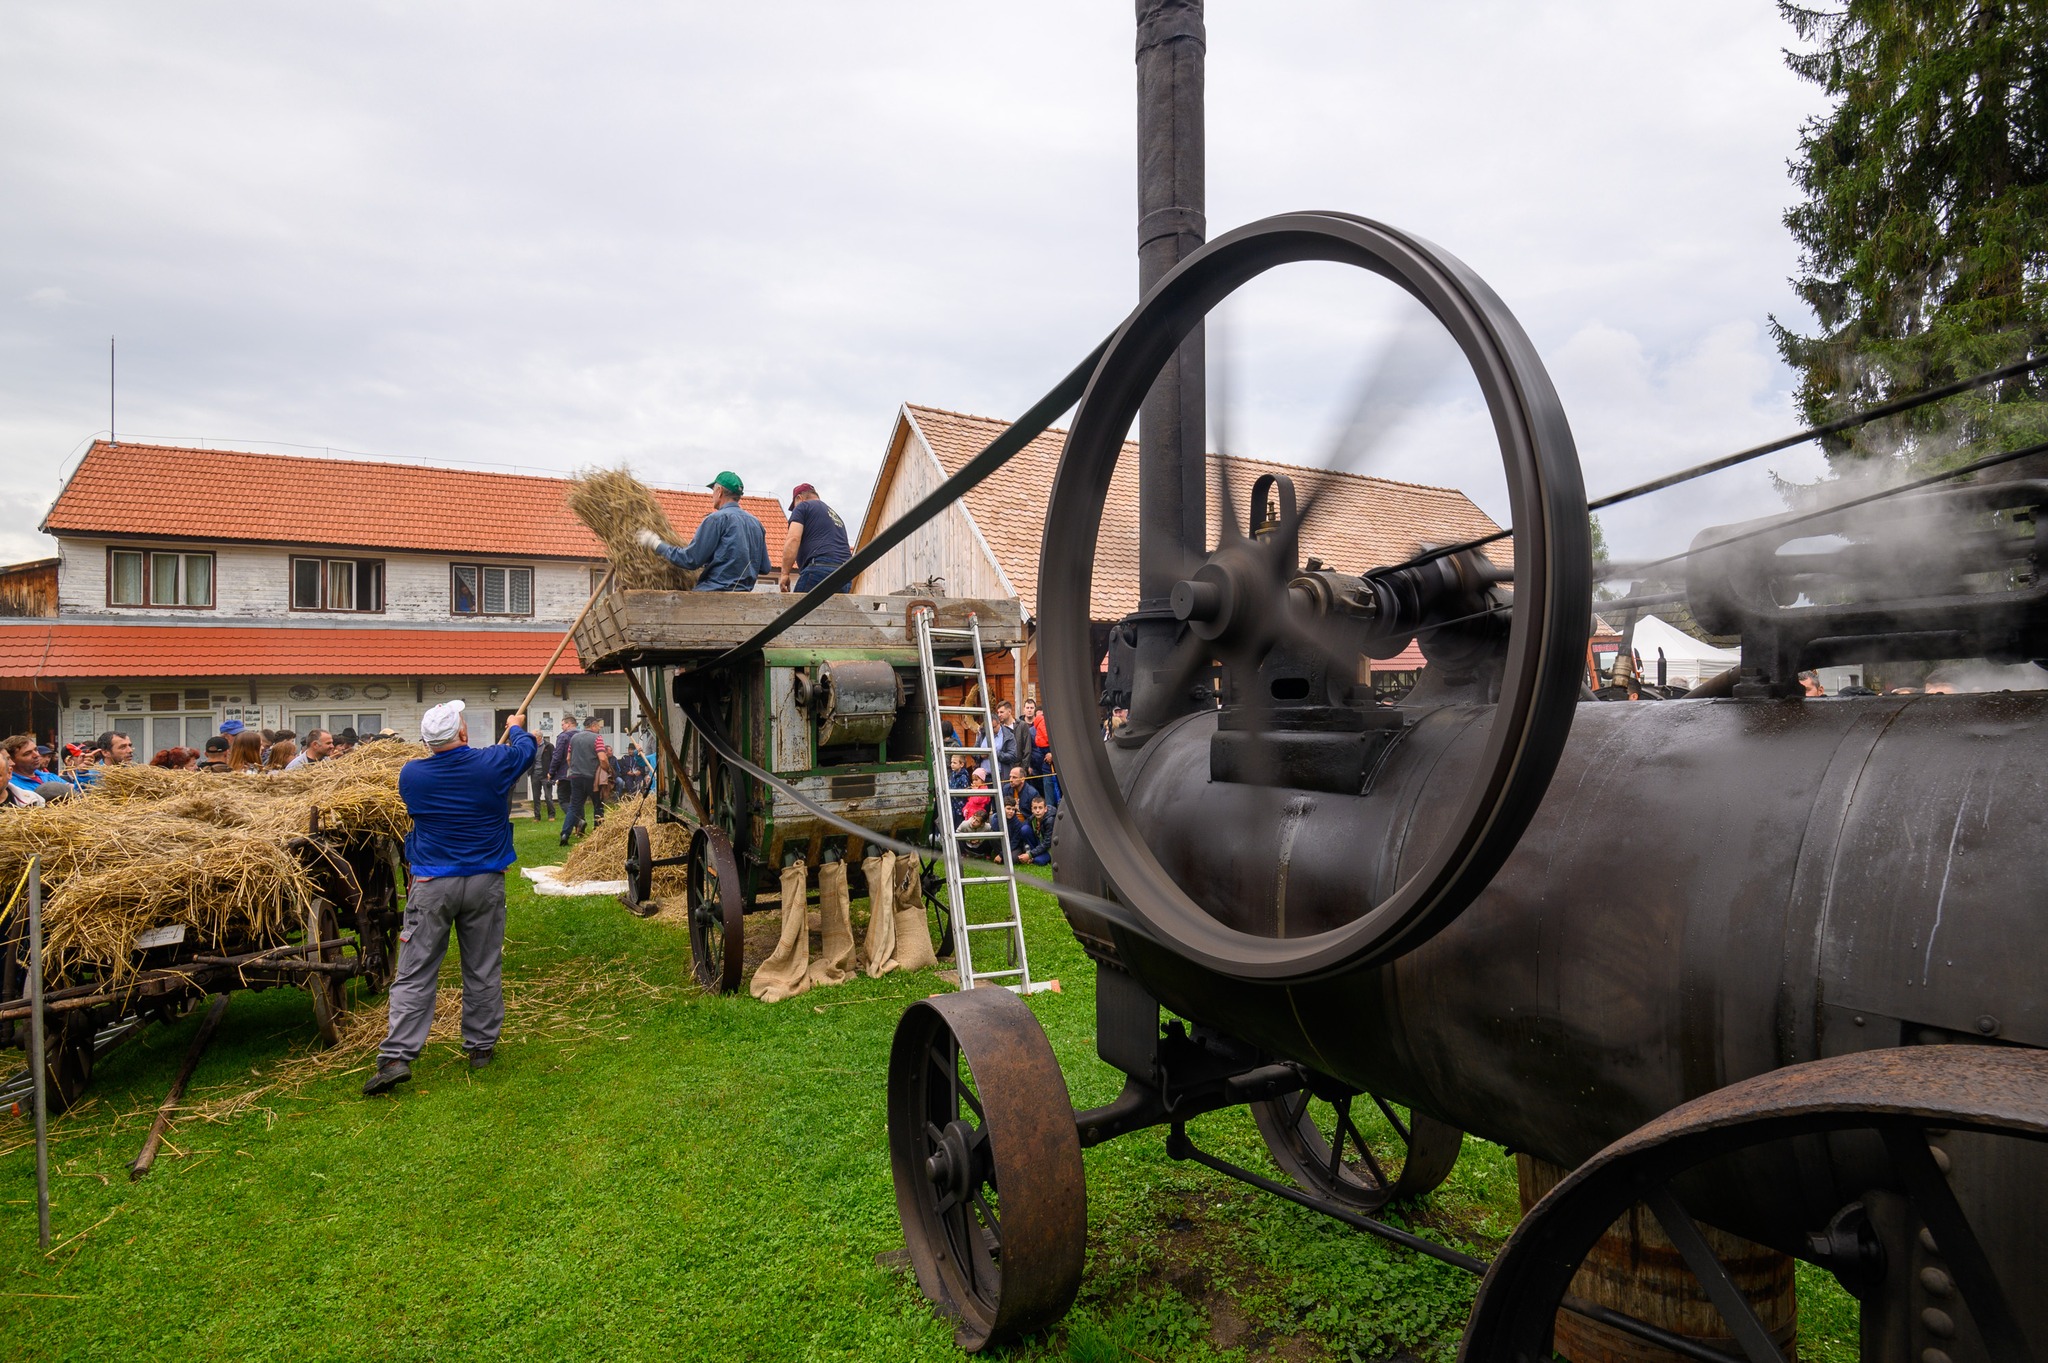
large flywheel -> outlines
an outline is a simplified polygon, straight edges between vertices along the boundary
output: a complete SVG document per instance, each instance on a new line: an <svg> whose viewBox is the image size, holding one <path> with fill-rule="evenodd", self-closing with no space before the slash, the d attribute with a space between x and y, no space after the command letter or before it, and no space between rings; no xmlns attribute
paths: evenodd
<svg viewBox="0 0 2048 1363"><path fill-rule="evenodd" d="M1258 221L1210 242L1163 279L1107 345L1074 419L1050 497L1040 579L1042 684L1070 807L1111 889L1161 945L1198 964L1238 979L1293 982L1398 957L1443 928L1475 898L1512 851L1543 795L1566 739L1579 693L1590 610L1590 528L1575 447L1560 402L1529 339L1496 294L1463 264L1431 244L1372 221L1335 213L1301 213ZM1117 459L1147 391L1182 340L1231 294L1268 271L1297 262L1331 262L1374 274L1417 301L1454 344L1478 389L1501 463L1513 531L1511 569L1467 546L1440 546L1393 565L1297 563L1306 508L1294 513L1287 478L1262 480L1242 521L1227 490L1217 543L1188 563L1171 600L1180 633L1173 664L1137 682L1177 690L1166 708L1202 709L1204 680L1219 669L1225 679L1220 780L1240 752L1247 766L1309 748L1276 718L1276 705L1299 698L1300 675L1271 676L1270 658L1287 654L1324 658L1314 682L1337 696L1316 722L1347 724L1345 658L1385 657L1417 639L1447 655L1491 651L1481 700L1491 708L1474 776L1426 853L1410 856L1395 886L1340 926L1300 936L1246 932L1220 921L1168 873L1134 819L1095 724L1100 683L1089 624L1098 537ZM1277 480L1281 510L1266 511L1266 485Z"/></svg>

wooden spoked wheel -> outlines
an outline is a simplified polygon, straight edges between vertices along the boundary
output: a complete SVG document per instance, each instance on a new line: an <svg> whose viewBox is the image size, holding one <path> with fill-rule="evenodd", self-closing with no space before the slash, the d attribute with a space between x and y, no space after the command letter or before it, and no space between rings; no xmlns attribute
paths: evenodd
<svg viewBox="0 0 2048 1363"><path fill-rule="evenodd" d="M1251 1105L1253 1117L1273 1159L1301 1189L1348 1208L1368 1212L1423 1195L1440 1186L1456 1164L1464 1133L1423 1113L1399 1109L1372 1094L1344 1095L1326 1100L1306 1090Z"/></svg>
<svg viewBox="0 0 2048 1363"><path fill-rule="evenodd" d="M927 1297L959 1318L955 1342L970 1352L1049 1326L1067 1311L1081 1282L1086 1237L1086 1183L1070 1097L1052 1050L1028 1005L1005 989L981 988L919 1001L900 1019L891 1052L888 1102L891 1161L899 1214L918 1284Z"/></svg>
<svg viewBox="0 0 2048 1363"><path fill-rule="evenodd" d="M720 830L703 826L692 832L686 863L686 896L693 969L696 980L708 993L731 994L740 988L744 962L744 885L730 842Z"/></svg>
<svg viewBox="0 0 2048 1363"><path fill-rule="evenodd" d="M346 977L338 973L308 971L304 977L304 986L311 999L316 1028L323 1044L330 1046L338 1044L340 1026L347 1014ZM307 953L307 960L323 964L340 964L343 960L343 947L336 941L340 934L339 921L332 904L323 898L315 897L308 901L304 914L305 942L309 948L320 943L337 942Z"/></svg>
<svg viewBox="0 0 2048 1363"><path fill-rule="evenodd" d="M82 1099L92 1079L95 1056L93 1027L86 1012L45 1013L44 1059L46 1070L46 1093L50 1114L60 1114Z"/></svg>

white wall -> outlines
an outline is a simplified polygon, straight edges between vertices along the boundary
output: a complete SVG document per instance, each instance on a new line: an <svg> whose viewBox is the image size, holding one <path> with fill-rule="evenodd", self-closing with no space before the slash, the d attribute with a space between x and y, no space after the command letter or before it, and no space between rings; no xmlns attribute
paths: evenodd
<svg viewBox="0 0 2048 1363"><path fill-rule="evenodd" d="M293 715L318 712L327 728L327 716L381 714L384 724L409 739L417 739L419 716L432 705L453 699L464 700L474 743L489 742L494 710L516 705L532 681L532 677L458 677L426 681L417 700L414 678L314 676L302 678L258 678L252 699L247 678L172 677L95 679L68 683L70 703L60 714L60 733L69 742L115 727L112 721L150 717L150 693L177 693L205 689L205 733L216 733L225 713L235 713L254 727L297 727ZM625 709L631 694L622 675L568 678L569 697L562 699L545 686L529 711L529 724L535 733L551 737L567 717L581 717L594 708ZM319 694L311 701L293 700L288 691L295 685L313 686ZM102 689L111 684L122 694L110 702ZM328 694L334 687L346 687L350 693L341 699ZM252 701L258 710L253 720L248 710ZM196 718L201 710L181 710ZM382 697L364 693L384 689Z"/></svg>
<svg viewBox="0 0 2048 1363"><path fill-rule="evenodd" d="M534 568L534 614L530 617L457 617L450 610L450 564L479 561L473 556L402 554L359 554L385 562L385 609L382 613L289 611L289 547L195 545L215 553L215 606L211 611L107 606L107 540L65 537L59 543L59 615L134 617L172 615L218 621L235 618L349 622L366 625L382 622L435 622L510 619L567 623L589 598L592 562L532 561L513 557L483 561ZM301 552L358 557L309 549ZM153 547L122 542L121 547Z"/></svg>

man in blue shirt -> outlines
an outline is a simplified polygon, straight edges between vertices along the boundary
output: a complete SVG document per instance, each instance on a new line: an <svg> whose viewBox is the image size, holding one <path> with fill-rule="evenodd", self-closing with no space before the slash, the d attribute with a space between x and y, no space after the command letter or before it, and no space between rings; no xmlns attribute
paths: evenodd
<svg viewBox="0 0 2048 1363"><path fill-rule="evenodd" d="M841 516L820 499L814 486L808 482L797 485L792 491L787 535L783 546L779 588L784 592L807 593L821 583L829 574L852 556ZM851 592L851 580L838 587L840 592Z"/></svg>
<svg viewBox="0 0 2048 1363"><path fill-rule="evenodd" d="M689 545L680 549L663 541L654 531L643 528L635 534L638 542L685 570L701 570L695 591L751 592L758 576L775 571L767 553L766 533L759 520L740 505L744 484L734 472L722 470L708 486L714 492L714 509L699 525Z"/></svg>
<svg viewBox="0 0 2048 1363"><path fill-rule="evenodd" d="M23 734L5 739L4 752L8 767L7 793L9 804L38 805L75 794L77 789L72 783L45 770L42 762L49 750L39 747L34 736Z"/></svg>
<svg viewBox="0 0 2048 1363"><path fill-rule="evenodd" d="M501 974L506 907L504 871L516 860L508 811L510 791L534 759L538 743L524 730L524 712L510 718L506 742L481 749L469 747L462 700L434 705L421 718L421 736L431 755L405 763L398 777L399 792L414 825L404 844L414 881L405 906L397 971L389 990L389 1028L379 1051L379 1068L362 1088L366 1096L385 1093L411 1078L410 1064L425 1044L435 1010L436 980L452 928L459 942L463 985L462 1036L472 1070L490 1065L504 1016Z"/></svg>

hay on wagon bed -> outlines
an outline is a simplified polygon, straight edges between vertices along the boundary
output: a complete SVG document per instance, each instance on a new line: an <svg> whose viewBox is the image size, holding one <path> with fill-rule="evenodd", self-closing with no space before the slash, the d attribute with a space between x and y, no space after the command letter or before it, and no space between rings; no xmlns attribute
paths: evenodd
<svg viewBox="0 0 2048 1363"><path fill-rule="evenodd" d="M649 528L671 544L679 541L677 532L651 491L624 468L581 470L573 477L567 497L571 511L603 542L607 556L616 569L616 585L622 589L659 589L688 590L695 587L698 573L679 568L637 542L635 533Z"/></svg>
<svg viewBox="0 0 2048 1363"><path fill-rule="evenodd" d="M657 858L680 857L687 852L690 830L680 823L656 821L657 802L652 795L644 794L620 801L597 827L579 842L562 864L562 879L568 882L614 880L622 877L630 827L648 826L653 854ZM685 876L682 866L656 868L652 878L654 898L685 894Z"/></svg>
<svg viewBox="0 0 2048 1363"><path fill-rule="evenodd" d="M319 808L323 827L350 836L403 836L411 827L395 785L402 762L425 753L419 746L380 742L295 772L248 776L176 772L145 766L109 767L95 790L77 799L0 815L0 879L12 885L35 855L42 859L46 948L52 980L65 984L90 975L117 985L136 970L135 938L150 928L182 923L199 944L253 947L279 944L298 931L317 883L289 842L310 830L312 809Z"/></svg>

